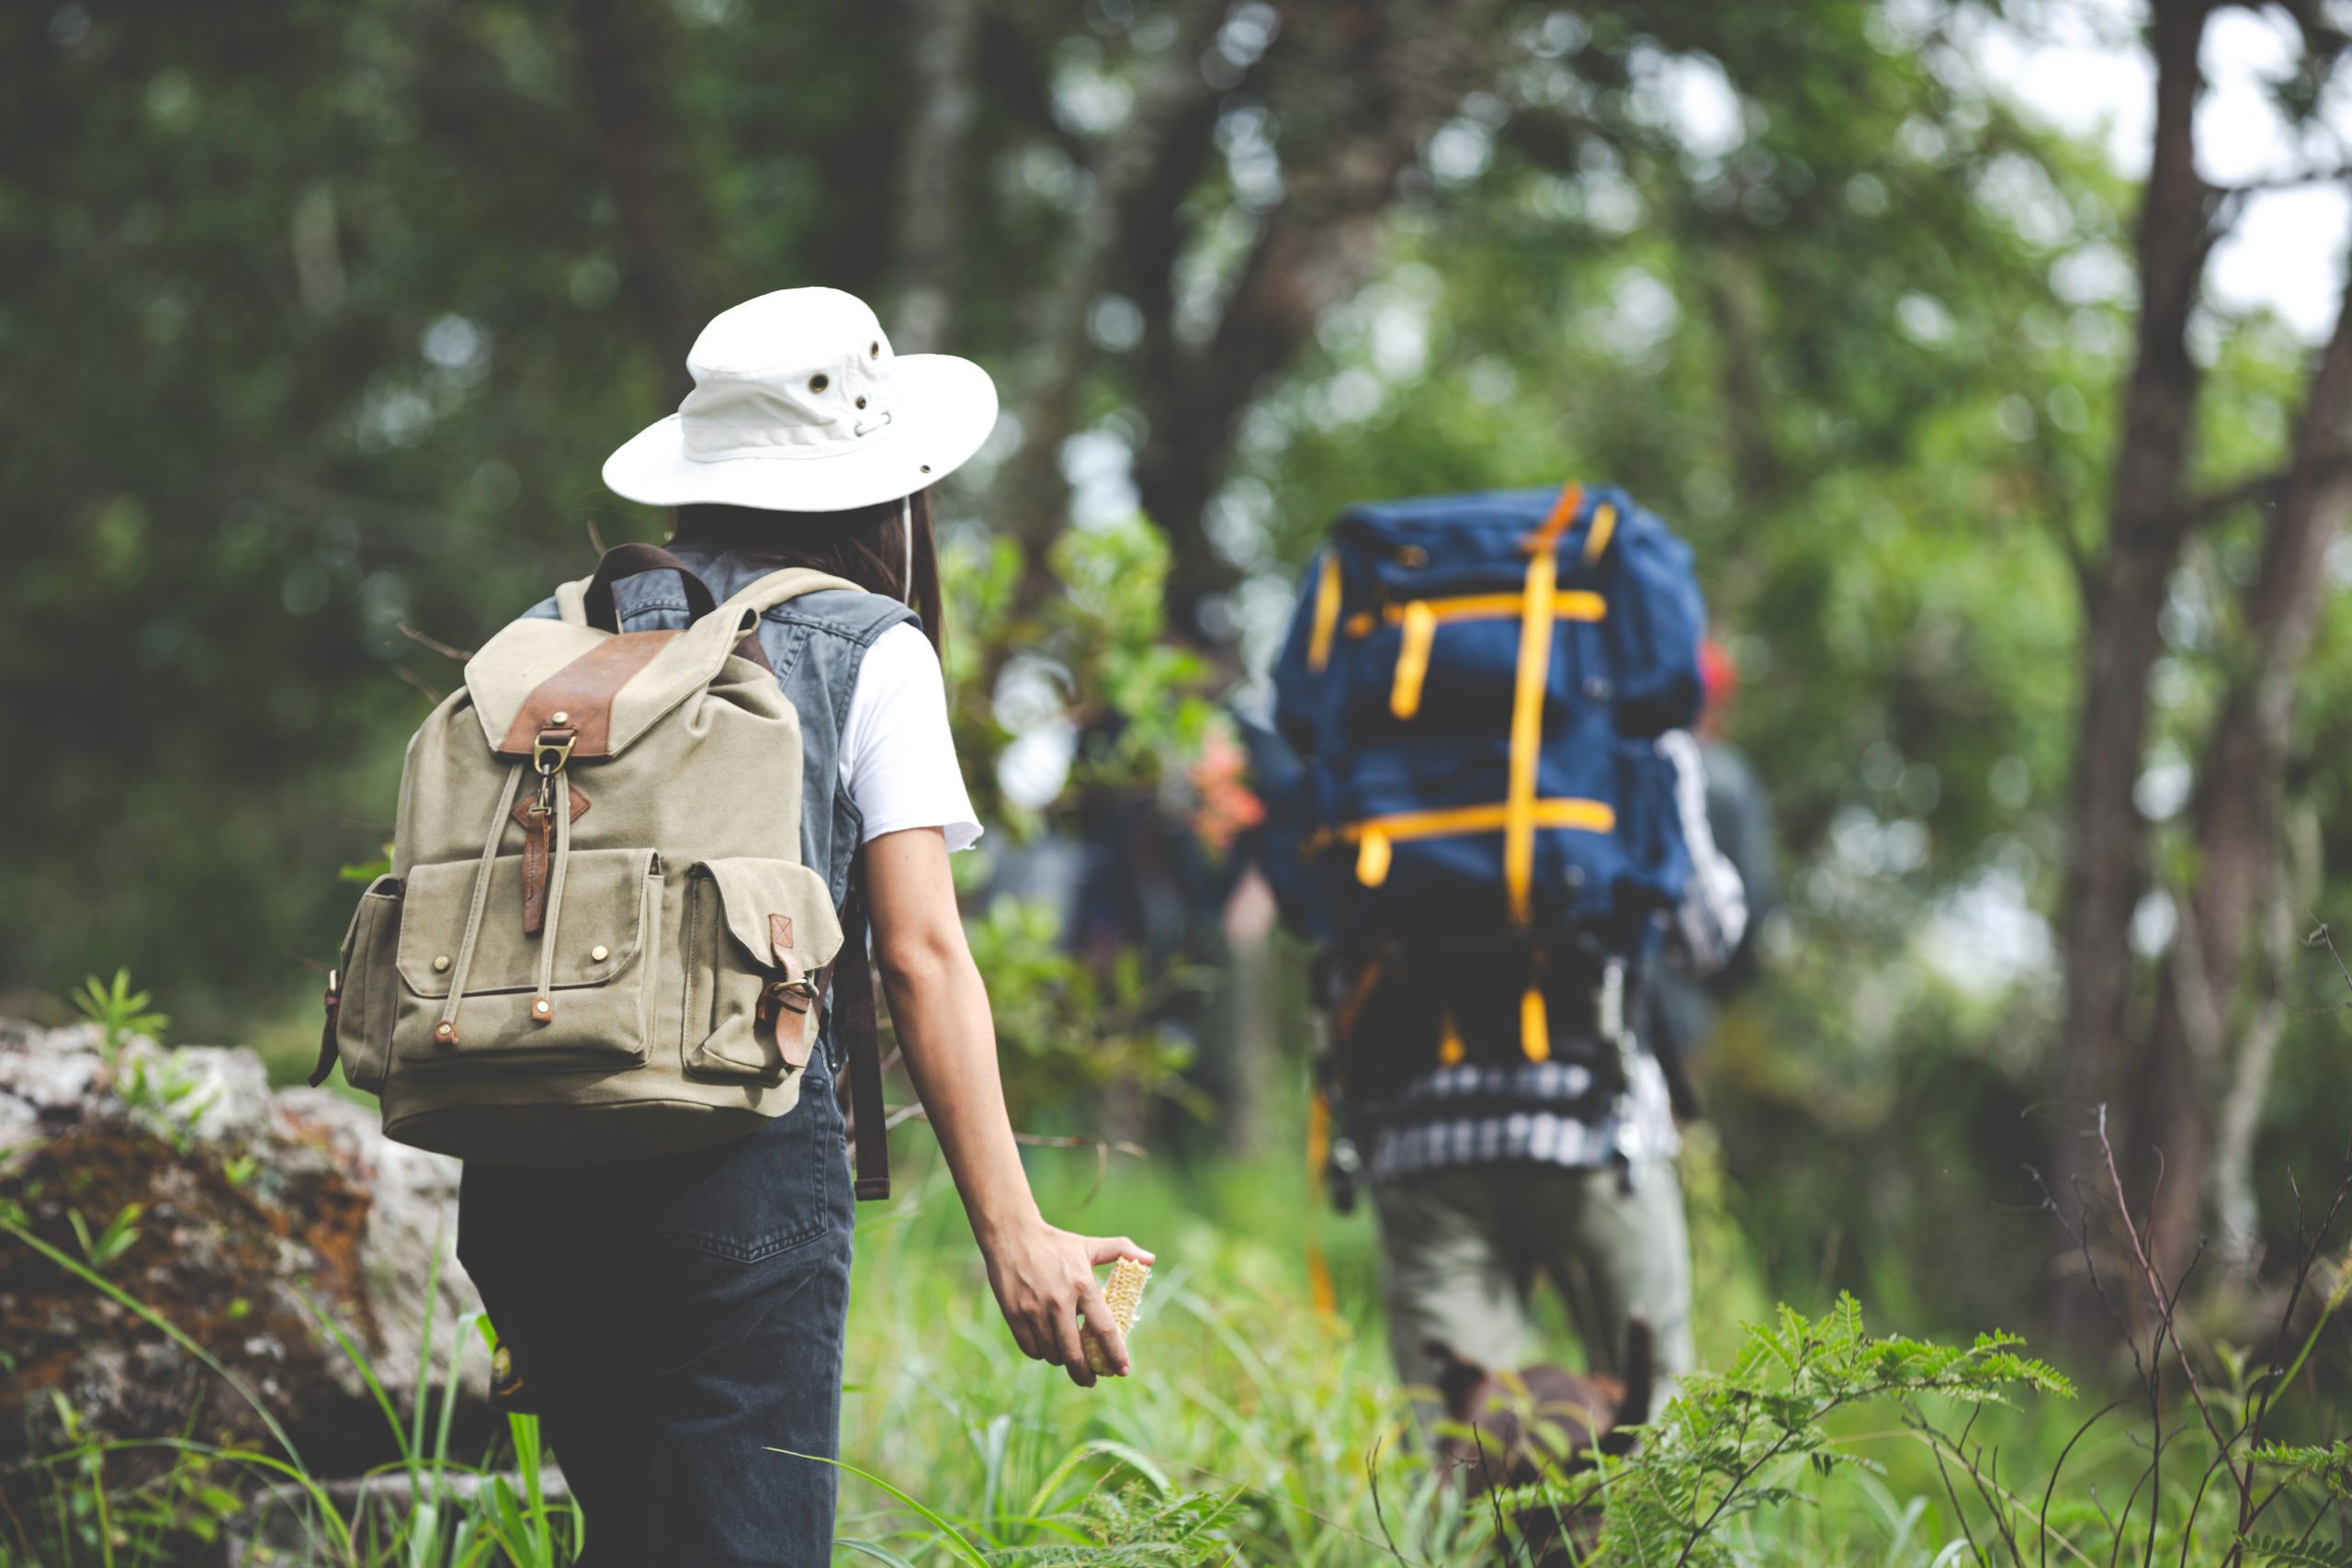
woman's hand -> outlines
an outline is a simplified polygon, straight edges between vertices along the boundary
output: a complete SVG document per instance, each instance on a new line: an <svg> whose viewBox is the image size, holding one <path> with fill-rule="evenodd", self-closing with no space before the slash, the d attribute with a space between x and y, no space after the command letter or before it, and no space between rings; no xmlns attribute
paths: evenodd
<svg viewBox="0 0 2352 1568"><path fill-rule="evenodd" d="M1117 1375L1127 1375L1131 1366L1120 1330L1102 1294L1094 1269L1125 1256L1149 1265L1154 1256L1127 1239L1080 1236L1035 1220L982 1245L989 1280L1015 1340L1027 1356L1063 1368L1077 1385L1091 1388L1097 1381L1085 1355L1080 1319L1097 1337Z"/></svg>

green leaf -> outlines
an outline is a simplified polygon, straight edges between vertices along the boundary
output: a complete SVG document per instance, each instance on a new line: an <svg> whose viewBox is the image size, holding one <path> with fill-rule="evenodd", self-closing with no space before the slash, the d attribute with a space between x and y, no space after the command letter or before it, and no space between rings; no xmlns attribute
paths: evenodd
<svg viewBox="0 0 2352 1568"><path fill-rule="evenodd" d="M941 1545L957 1561L972 1568L992 1568L985 1555L958 1528L932 1507L881 1477L846 1461L771 1447L765 1450L793 1458L827 1464L866 1482L906 1506L939 1532Z"/></svg>
<svg viewBox="0 0 2352 1568"><path fill-rule="evenodd" d="M845 1548L884 1563L889 1568L916 1568L907 1559L875 1542L854 1538L838 1537L834 1544L840 1548Z"/></svg>
<svg viewBox="0 0 2352 1568"><path fill-rule="evenodd" d="M2250 1562L2281 1564L2286 1568L2352 1568L2352 1550L2315 1540L2306 1541L2289 1537L2259 1536L2247 1538L2243 1543Z"/></svg>

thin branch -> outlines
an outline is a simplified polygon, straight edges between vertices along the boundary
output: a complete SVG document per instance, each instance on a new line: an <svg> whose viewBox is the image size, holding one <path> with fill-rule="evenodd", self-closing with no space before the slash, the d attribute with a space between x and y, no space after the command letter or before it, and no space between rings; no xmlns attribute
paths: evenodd
<svg viewBox="0 0 2352 1568"><path fill-rule="evenodd" d="M2345 980L2347 989L2352 991L2352 968L2347 968L2344 958L2334 942L2330 927L2326 923L2318 921L2315 914L2306 916L2314 921L2315 929L2302 940L2306 947L2324 944ZM2286 1004L2293 1010L2305 1016L2324 1016L2352 1009L2352 999L2325 1008L2307 1009L2292 1003Z"/></svg>
<svg viewBox="0 0 2352 1568"><path fill-rule="evenodd" d="M1939 1476L1953 1506L1955 1517L1970 1547L1972 1560L1982 1564L1985 1554L1978 1544L1965 1507L1962 1502L1945 1462L1944 1443L1950 1441L1929 1428L1933 1436L1939 1440L1929 1442L1930 1451L1939 1471Z"/></svg>
<svg viewBox="0 0 2352 1568"><path fill-rule="evenodd" d="M1087 1148L1116 1153L1138 1158L1148 1157L1148 1150L1129 1141L1084 1136L1063 1136L1038 1134L1015 1131L1013 1135L1017 1143L1030 1146L1068 1149ZM894 1128L907 1122L930 1119L928 1110L918 1102L890 1108L886 1117L886 1128Z"/></svg>
<svg viewBox="0 0 2352 1568"><path fill-rule="evenodd" d="M2285 171L2247 180L2234 182L2216 188L2224 196L2241 199L2257 194L2290 190L2312 186L2352 182L2352 162L2340 162L2333 164Z"/></svg>
<svg viewBox="0 0 2352 1568"><path fill-rule="evenodd" d="M471 660L474 650L460 649L434 637L402 621L397 627L401 635L433 652L460 662Z"/></svg>
<svg viewBox="0 0 2352 1568"><path fill-rule="evenodd" d="M2177 1297L2167 1297L2162 1280L2147 1253L2129 1209L2128 1198L2107 1130L2107 1109L2101 1106L2098 1120L2098 1138L2122 1223L2159 1317L2155 1348L2160 1348L2165 1336L2171 1337L2177 1360L2209 1433L2226 1455L2228 1445L2213 1415L2178 1332L2172 1303ZM2245 1506L2250 1497L2251 1479L2233 1462L2228 1467Z"/></svg>
<svg viewBox="0 0 2352 1568"><path fill-rule="evenodd" d="M2098 1421L2122 1405L2123 1400L2118 1399L2111 1402L2081 1425L2063 1449L2050 1473L2039 1518L2041 1533L2040 1568L2047 1568L2047 1551L2050 1530L2048 1517L2060 1475L2068 1458L2075 1447Z"/></svg>
<svg viewBox="0 0 2352 1568"><path fill-rule="evenodd" d="M392 663L388 667L392 674L424 695L430 704L437 707L446 694L400 663Z"/></svg>
<svg viewBox="0 0 2352 1568"><path fill-rule="evenodd" d="M1377 1523L1389 1553L1400 1564L1407 1564L1408 1561L1397 1547L1386 1520L1379 1486L1376 1466L1384 1438L1376 1438L1365 1461L1365 1468Z"/></svg>
<svg viewBox="0 0 2352 1568"><path fill-rule="evenodd" d="M1140 1159L1148 1157L1145 1148L1128 1141L1080 1136L1055 1136L1014 1131L1012 1134L1017 1145L1046 1148L1091 1150L1095 1157L1095 1173L1092 1184L1076 1206L1083 1208L1098 1195L1108 1175L1110 1155L1116 1153ZM885 1133L910 1121L929 1119L928 1110L917 1101L888 1109L885 1120Z"/></svg>

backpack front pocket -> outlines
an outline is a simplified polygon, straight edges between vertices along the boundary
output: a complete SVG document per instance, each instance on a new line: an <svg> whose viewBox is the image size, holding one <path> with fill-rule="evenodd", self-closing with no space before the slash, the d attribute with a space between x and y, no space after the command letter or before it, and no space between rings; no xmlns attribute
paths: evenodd
<svg viewBox="0 0 2352 1568"><path fill-rule="evenodd" d="M844 938L825 880L797 862L733 857L697 863L689 870L685 920L685 981L681 1045L684 1068L695 1076L776 1083L806 1065L817 1041L826 981Z"/></svg>
<svg viewBox="0 0 2352 1568"><path fill-rule="evenodd" d="M469 860L413 868L398 943L399 1000L393 1046L404 1066L447 1065L489 1070L568 1066L616 1067L643 1062L650 1040L653 979L658 973L662 875L658 857L651 849L571 851L565 872L560 917L547 923L560 944L550 965L547 1017L534 1017L544 937L523 930L523 856L503 856L491 864L488 896L455 1013L453 1040L438 1039L473 902L478 863Z"/></svg>

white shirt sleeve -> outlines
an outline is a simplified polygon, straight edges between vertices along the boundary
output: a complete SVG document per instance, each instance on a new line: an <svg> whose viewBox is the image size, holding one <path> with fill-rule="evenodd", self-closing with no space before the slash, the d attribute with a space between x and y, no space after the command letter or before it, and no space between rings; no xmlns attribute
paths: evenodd
<svg viewBox="0 0 2352 1568"><path fill-rule="evenodd" d="M950 729L942 667L929 640L914 624L901 622L878 636L862 661L844 725L840 762L841 785L862 813L864 840L915 828L942 828L950 852L969 848L982 834L960 772Z"/></svg>

